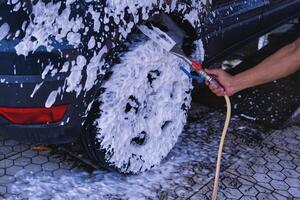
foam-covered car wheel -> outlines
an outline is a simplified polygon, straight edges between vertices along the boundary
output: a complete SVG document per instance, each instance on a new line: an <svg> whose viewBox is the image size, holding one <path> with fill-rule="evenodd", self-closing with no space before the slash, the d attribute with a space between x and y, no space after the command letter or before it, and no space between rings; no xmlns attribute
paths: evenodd
<svg viewBox="0 0 300 200"><path fill-rule="evenodd" d="M188 111L191 101L191 81L179 70L180 60L174 56L165 51L152 41L140 35L131 38L131 42L127 44L127 51L120 54L120 62L112 67L111 73L108 79L103 82L101 92L97 102L94 104L84 128L82 135L82 140L86 150L89 155L94 161L103 166L115 169L124 173L138 173L149 169L160 162L170 151L175 144L185 125Z"/></svg>

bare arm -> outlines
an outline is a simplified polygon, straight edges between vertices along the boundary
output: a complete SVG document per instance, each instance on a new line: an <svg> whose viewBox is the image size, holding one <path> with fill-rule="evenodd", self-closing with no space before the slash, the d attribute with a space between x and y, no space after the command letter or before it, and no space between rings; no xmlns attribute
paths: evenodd
<svg viewBox="0 0 300 200"><path fill-rule="evenodd" d="M210 89L219 96L228 95L230 96L237 92L247 88L262 84L278 79L285 77L295 72L300 69L300 36L296 41L282 48L278 51L269 57L264 60L256 66L252 68L234 76L231 76L222 70L207 70L208 73L215 76L222 85L224 86L225 90L214 85L209 85Z"/></svg>

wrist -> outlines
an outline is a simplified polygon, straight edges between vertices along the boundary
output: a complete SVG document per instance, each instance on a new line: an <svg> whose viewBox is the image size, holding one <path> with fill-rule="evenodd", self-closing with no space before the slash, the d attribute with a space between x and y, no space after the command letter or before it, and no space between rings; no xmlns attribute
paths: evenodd
<svg viewBox="0 0 300 200"><path fill-rule="evenodd" d="M232 79L230 85L232 93L233 94L234 94L244 89L243 86L242 80L237 76L232 76Z"/></svg>

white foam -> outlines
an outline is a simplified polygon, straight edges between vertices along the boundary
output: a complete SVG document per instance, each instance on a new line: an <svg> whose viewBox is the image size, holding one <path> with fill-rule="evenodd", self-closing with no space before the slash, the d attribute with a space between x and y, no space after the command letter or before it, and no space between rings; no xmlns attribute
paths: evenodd
<svg viewBox="0 0 300 200"><path fill-rule="evenodd" d="M255 117L244 114L241 114L239 115L247 119L254 121L256 121L257 118Z"/></svg>
<svg viewBox="0 0 300 200"><path fill-rule="evenodd" d="M99 53L94 56L93 57L88 64L87 67L86 71L87 77L84 88L87 91L91 89L94 85L97 80L97 76L101 74L103 75L106 72L103 70L101 70L101 68L104 64L104 62L102 59L103 56L106 52L107 54L107 48L105 45L100 51Z"/></svg>
<svg viewBox="0 0 300 200"><path fill-rule="evenodd" d="M113 74L108 81L103 84L105 91L100 98L101 104L101 117L96 121L98 129L102 131L98 136L104 149L114 154L108 160L125 172L137 172L146 170L159 163L169 152L176 142L178 137L182 131L186 118L185 114L181 108L185 98L188 107L191 99L191 96L185 92L191 90L191 81L178 69L181 64L181 60L165 51L153 41L143 42L122 57L123 62L113 67ZM145 144L141 146L136 146L131 144L131 139L135 137L143 131L147 133L147 140ZM147 77L150 71L157 71L161 74L154 80L152 85L149 84ZM135 113L134 109L127 113L124 112L128 102L133 107L140 103L138 113ZM167 128L162 129L162 125L167 121L171 121ZM135 97L138 103L130 98L130 96ZM128 167L126 164L130 161L131 165ZM137 156L132 157L133 153Z"/></svg>
<svg viewBox="0 0 300 200"><path fill-rule="evenodd" d="M96 37L92 36L89 41L88 44L88 48L90 49L94 48L96 43L95 38Z"/></svg>
<svg viewBox="0 0 300 200"><path fill-rule="evenodd" d="M300 116L300 106L294 113L292 116L292 118L296 118L296 117Z"/></svg>
<svg viewBox="0 0 300 200"><path fill-rule="evenodd" d="M40 88L42 86L44 82L42 82L38 84L37 83L31 95L30 96L32 99L36 93Z"/></svg>
<svg viewBox="0 0 300 200"><path fill-rule="evenodd" d="M112 33L112 36L116 36L119 32L119 39L125 39L131 33L132 29L139 20L138 9L142 12L142 19L146 21L149 17L149 12L154 9L159 10L163 10L166 12L170 12L177 10L185 14L186 18L194 25L198 23L199 20L196 14L202 11L202 5L208 3L204 0L193 0L189 12L185 4L176 3L173 0L171 4L166 4L162 1L158 2L155 0L108 0L105 5L103 17L102 11L94 6L92 1L88 0L88 9L84 15L71 16L71 7L77 2L74 0L67 0L63 10L61 1L55 3L51 1L47 3L40 1L32 4L32 15L34 16L29 23L24 22L21 29L25 31L25 36L15 48L18 55L26 55L30 52L36 51L40 47L44 47L49 51L53 50L52 42L49 38L54 37L56 41L61 42L64 40L69 44L77 48L80 43L82 38L81 32L86 33L90 28L83 25L83 16L92 16L93 30L98 33L99 39L91 37L87 45L91 50L97 44L99 49L104 48L104 43L107 39L108 33ZM80 83L77 81L82 80L82 73L85 73L83 67L81 72L72 70L72 68L79 68L76 66L70 65L68 69L71 73L68 79L68 87L64 87L68 92L75 91L77 93L91 89L91 84L95 82L95 77L93 73L100 71L102 67L99 63L104 64L102 58L97 64L92 60L99 60L98 55L100 50L95 50L94 55L98 58L87 59L87 65L89 65L86 72L92 80L85 83ZM125 19L125 11L134 18L131 22ZM110 30L112 21L119 26L117 30ZM53 71L46 68L43 73L43 78L48 73ZM3 33L7 33L7 25L2 25L3 29Z"/></svg>
<svg viewBox="0 0 300 200"><path fill-rule="evenodd" d="M46 109L47 108L49 108L55 103L58 93L60 92L56 90L55 90L53 91L49 94L49 95L45 104Z"/></svg>
<svg viewBox="0 0 300 200"><path fill-rule="evenodd" d="M39 200L40 199L85 199L90 200L123 199L137 200L144 199L159 199L158 196L159 191L166 191L164 192L174 191L177 186L190 186L187 179L188 175L197 177L197 184L203 185L213 178L213 173L209 176L204 176L214 169L216 156L218 148L218 143L219 137L217 133L214 139L206 134L208 128L198 121L189 124L187 128L165 161L159 166L155 167L150 171L136 175L123 175L115 172L99 171L89 174L81 170L69 171L71 174L64 173L55 177L42 173L35 175L27 171L21 171L16 176L17 182L12 184L12 191L18 193L18 197L21 199ZM225 151L223 154L223 164L229 162L227 158L229 154ZM219 118L220 114L216 113L209 119L214 119ZM172 194L167 194L172 200ZM201 173L202 177L198 176Z"/></svg>
<svg viewBox="0 0 300 200"><path fill-rule="evenodd" d="M61 2L53 3L54 2L44 3L43 1L39 1L32 6L32 12L34 15L33 21L30 22L26 29L26 35L22 40L15 48L18 55L23 55L27 56L29 52L35 51L38 48L42 46L46 47L50 51L53 47L49 38L53 35L57 41L62 41L62 39L67 37L69 45L79 46L81 35L78 33L81 28L83 28L82 18L79 17L75 18L70 17L71 12L70 8L72 1L67 1L65 9L59 14L59 10L61 6ZM32 40L33 37L36 40Z"/></svg>
<svg viewBox="0 0 300 200"><path fill-rule="evenodd" d="M0 41L4 39L8 34L10 30L10 26L6 23L3 23L0 27Z"/></svg>

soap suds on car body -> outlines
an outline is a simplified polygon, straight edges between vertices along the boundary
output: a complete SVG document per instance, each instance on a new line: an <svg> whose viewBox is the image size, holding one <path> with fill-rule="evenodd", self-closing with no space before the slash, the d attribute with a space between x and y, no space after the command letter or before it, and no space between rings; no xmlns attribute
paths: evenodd
<svg viewBox="0 0 300 200"><path fill-rule="evenodd" d="M62 2L52 3L54 2L45 3L42 1L38 1L32 5L32 14L34 17L31 21L23 23L22 28L25 32L25 36L15 48L17 54L26 56L30 52L36 51L43 46L49 51L53 50L52 42L52 38L59 42L67 41L70 46L79 47L83 34L91 28L84 26L84 17L90 14L93 20L93 31L101 34L100 38L102 42L109 37L109 33L113 32L113 36L120 33L120 41L125 39L132 30L135 24L140 21L139 16L137 13L140 9L142 13L142 20L147 20L152 9L163 10L167 12L171 12L177 9L184 13L185 19L195 26L200 22L197 13L202 11L202 5L208 2L204 0L192 0L189 8L184 4L178 4L174 1L169 5L163 1L157 2L156 0L146 1L129 0L125 1L121 0L109 0L103 7L97 8L93 5L93 1L85 1L88 6L88 10L82 15L72 16L71 7L77 2L73 0L69 0L64 3L65 8L61 9L63 4ZM97 81L95 76L91 76L92 72L94 73L98 71L99 75L105 74L105 69L102 73L97 70L101 70L104 64L102 56L97 53L104 48L108 48L105 45L98 42L97 38L91 36L88 43L88 49L94 49L94 55L91 59L87 59L87 67L76 70L76 74L72 68L78 68L77 64L72 64L69 70L70 74L68 80L67 87L63 87L67 92L71 92L75 91L78 97L80 92L89 90ZM106 28L102 30L103 26L110 27L112 22L119 26L118 32ZM87 73L93 80L87 79L83 86L81 82L82 73ZM52 72L52 77L56 74L47 66L43 73L43 77L47 74ZM126 21L125 17L125 13L133 16L133 21ZM1 27L4 36L7 31L7 25L3 24ZM9 1L10 4L18 4L18 1ZM95 56L99 63L92 62ZM97 49L96 47L97 40Z"/></svg>

